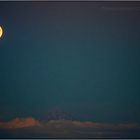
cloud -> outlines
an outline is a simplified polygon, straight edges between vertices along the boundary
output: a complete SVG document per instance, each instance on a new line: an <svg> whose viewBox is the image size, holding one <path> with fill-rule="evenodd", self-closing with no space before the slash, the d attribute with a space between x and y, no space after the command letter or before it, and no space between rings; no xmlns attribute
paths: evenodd
<svg viewBox="0 0 140 140"><path fill-rule="evenodd" d="M21 128L35 126L40 126L40 125L39 121L38 121L31 117L27 117L29 118L16 118L8 122L1 122L0 124L0 128Z"/></svg>
<svg viewBox="0 0 140 140"><path fill-rule="evenodd" d="M137 134L140 138L140 134L138 132L140 132L140 126L139 124L117 124L101 123L86 121L88 122L74 121L70 121L62 120L56 121L58 120L54 120L47 122L44 127L45 129L46 127L47 134L52 138L124 138L133 137L137 137ZM133 135L134 130L139 130L139 131L134 134Z"/></svg>
<svg viewBox="0 0 140 140"><path fill-rule="evenodd" d="M68 126L72 127L87 128L103 129L133 129L140 128L140 124L134 123L118 124L104 123L100 123L88 121L83 122L79 121L59 120L52 120L48 122L47 122L45 126L47 127L52 126L54 126L56 128Z"/></svg>
<svg viewBox="0 0 140 140"><path fill-rule="evenodd" d="M45 123L43 123L37 120L32 117L27 117L29 118L16 118L7 122L0 122L0 128L10 128L12 129L17 128L30 127L37 126L41 126L45 128L53 128L51 127L55 128L66 127L85 128L89 128L102 129L133 129L140 128L140 124L134 123L129 123L121 124L123 123L118 124L104 123L100 123L88 121L83 122L81 121L64 120L51 120Z"/></svg>
<svg viewBox="0 0 140 140"><path fill-rule="evenodd" d="M62 120L51 120L47 122L42 122L30 117L27 118L17 118L8 122L1 122L0 125L0 133L3 128L6 132L5 133L5 137L6 139L9 134L9 138L35 138L140 138L140 125L136 123L121 124L101 123L94 122L88 121L82 122L82 121Z"/></svg>
<svg viewBox="0 0 140 140"><path fill-rule="evenodd" d="M133 129L140 128L140 124L134 123L129 123L121 124L123 123L118 124L104 123L100 123L88 121L83 122L81 121L64 120L51 120L45 123L43 123L37 120L32 117L27 117L29 118L16 118L10 121L6 122L0 122L0 128L21 128L26 127L41 126L45 128L49 128L53 127L56 128L65 127L86 128L104 129Z"/></svg>

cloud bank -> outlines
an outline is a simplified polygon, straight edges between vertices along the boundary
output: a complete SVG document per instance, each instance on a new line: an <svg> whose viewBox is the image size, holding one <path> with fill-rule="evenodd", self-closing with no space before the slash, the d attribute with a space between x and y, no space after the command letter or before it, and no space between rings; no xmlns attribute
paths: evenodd
<svg viewBox="0 0 140 140"><path fill-rule="evenodd" d="M17 118L12 120L8 122L1 122L0 125L0 138L140 138L140 125L135 123L127 124L116 124L100 123L88 121L83 122L79 121L65 120L51 120L45 123L37 120L31 117L27 118Z"/></svg>
<svg viewBox="0 0 140 140"><path fill-rule="evenodd" d="M17 128L31 127L36 126L40 126L40 122L37 120L31 117L27 117L29 118L16 118L8 122L0 122L0 128L12 129Z"/></svg>

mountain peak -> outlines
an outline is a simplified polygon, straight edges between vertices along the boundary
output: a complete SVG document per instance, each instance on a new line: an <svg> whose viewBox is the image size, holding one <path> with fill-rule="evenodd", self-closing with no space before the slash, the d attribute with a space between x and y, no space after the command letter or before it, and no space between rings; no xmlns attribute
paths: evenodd
<svg viewBox="0 0 140 140"><path fill-rule="evenodd" d="M54 108L56 109L53 109L49 111L48 112L45 117L46 122L47 121L54 120L74 120L73 116L69 113L62 110L58 108Z"/></svg>

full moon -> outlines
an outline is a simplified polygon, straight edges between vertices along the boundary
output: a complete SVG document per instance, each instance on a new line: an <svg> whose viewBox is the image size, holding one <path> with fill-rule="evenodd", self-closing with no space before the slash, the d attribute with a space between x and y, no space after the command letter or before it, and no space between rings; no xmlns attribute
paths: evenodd
<svg viewBox="0 0 140 140"><path fill-rule="evenodd" d="M1 26L0 27L0 38L1 38L3 34L3 30Z"/></svg>

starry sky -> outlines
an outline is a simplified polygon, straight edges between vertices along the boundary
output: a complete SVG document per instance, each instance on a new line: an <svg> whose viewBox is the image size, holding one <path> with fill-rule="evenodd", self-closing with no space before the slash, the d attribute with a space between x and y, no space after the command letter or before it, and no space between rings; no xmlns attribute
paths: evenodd
<svg viewBox="0 0 140 140"><path fill-rule="evenodd" d="M0 2L0 24L4 30L4 34L0 41L0 120L9 119L17 116L21 117L30 116L40 117L53 108L59 108L70 113L80 120L86 120L102 122L140 122L140 55L140 2Z"/></svg>

